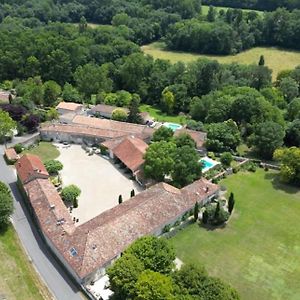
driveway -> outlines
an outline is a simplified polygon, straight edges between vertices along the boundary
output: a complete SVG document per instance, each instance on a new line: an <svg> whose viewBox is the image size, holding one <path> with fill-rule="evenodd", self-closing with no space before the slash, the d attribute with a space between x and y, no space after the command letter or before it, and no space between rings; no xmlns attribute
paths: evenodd
<svg viewBox="0 0 300 300"><path fill-rule="evenodd" d="M36 269L45 283L56 299L61 300L83 300L78 289L72 284L63 270L53 257L51 252L47 248L43 242L36 228L32 223L27 211L23 204L22 199L16 184L16 176L14 168L7 166L3 158L4 146L0 145L0 181L2 181L9 185L12 191L14 198L14 202L15 210L13 216L12 215L13 224L26 251Z"/></svg>

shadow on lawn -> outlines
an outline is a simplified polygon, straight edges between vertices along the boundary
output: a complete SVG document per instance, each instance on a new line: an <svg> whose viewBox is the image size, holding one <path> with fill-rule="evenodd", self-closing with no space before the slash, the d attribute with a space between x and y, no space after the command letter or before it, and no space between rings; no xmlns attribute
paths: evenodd
<svg viewBox="0 0 300 300"><path fill-rule="evenodd" d="M0 228L0 236L3 236L9 229L9 224L5 224L7 225L1 225Z"/></svg>
<svg viewBox="0 0 300 300"><path fill-rule="evenodd" d="M226 222L220 225L219 225L203 224L202 222L197 224L199 225L198 226L201 228L205 229L207 231L213 231L219 229L225 229L227 224Z"/></svg>
<svg viewBox="0 0 300 300"><path fill-rule="evenodd" d="M283 191L289 194L295 194L299 192L300 192L300 189L295 186L291 185L285 184L281 182L278 174L270 173L265 173L265 179L269 180L271 181L274 188L274 189Z"/></svg>

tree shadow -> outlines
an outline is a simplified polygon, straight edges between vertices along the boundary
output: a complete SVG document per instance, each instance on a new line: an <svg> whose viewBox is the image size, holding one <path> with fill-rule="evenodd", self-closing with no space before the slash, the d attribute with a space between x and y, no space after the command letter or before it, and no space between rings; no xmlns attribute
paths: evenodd
<svg viewBox="0 0 300 300"><path fill-rule="evenodd" d="M219 229L225 229L227 224L226 222L222 224L218 225L207 224L203 224L202 222L197 224L199 225L198 226L201 228L205 229L207 231L213 231Z"/></svg>
<svg viewBox="0 0 300 300"><path fill-rule="evenodd" d="M1 225L0 228L0 236L3 236L8 230L10 225L8 224L3 224L5 225Z"/></svg>
<svg viewBox="0 0 300 300"><path fill-rule="evenodd" d="M293 185L286 184L281 182L280 179L279 175L274 173L269 172L271 173L266 172L264 178L270 181L271 181L272 185L273 185L274 189L283 191L289 194L295 194L300 192L300 188Z"/></svg>

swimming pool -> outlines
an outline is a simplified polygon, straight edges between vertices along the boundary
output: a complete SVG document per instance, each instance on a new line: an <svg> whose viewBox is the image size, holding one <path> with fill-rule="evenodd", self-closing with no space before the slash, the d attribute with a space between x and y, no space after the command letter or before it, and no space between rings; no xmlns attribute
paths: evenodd
<svg viewBox="0 0 300 300"><path fill-rule="evenodd" d="M209 157L205 157L201 159L198 161L203 163L203 167L202 172L204 173L208 171L210 169L219 164L220 164L220 163L216 161L211 159Z"/></svg>
<svg viewBox="0 0 300 300"><path fill-rule="evenodd" d="M171 123L167 122L162 125L173 130L174 131L175 131L182 128L182 127L181 125L176 123Z"/></svg>

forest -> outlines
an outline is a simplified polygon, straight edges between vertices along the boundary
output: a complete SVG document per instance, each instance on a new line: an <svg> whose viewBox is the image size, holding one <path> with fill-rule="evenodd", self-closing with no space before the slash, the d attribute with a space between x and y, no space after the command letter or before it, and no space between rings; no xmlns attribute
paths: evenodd
<svg viewBox="0 0 300 300"><path fill-rule="evenodd" d="M203 4L209 5L220 6L225 6L234 8L238 8L253 9L271 11L276 9L280 7L284 7L288 9L299 9L300 7L300 1L298 0L275 0L277 1L271 0L246 0L248 1L242 0L203 0Z"/></svg>
<svg viewBox="0 0 300 300"><path fill-rule="evenodd" d="M0 80L2 89L13 90L16 95L9 103L1 106L18 122L20 132L34 130L39 123L54 117L52 109L59 99L92 104L102 103L130 107L131 102L151 105L170 115L185 114L190 128L208 131L207 147L213 151L236 151L240 143L246 143L257 150L262 157L271 158L274 150L282 145L300 146L299 112L300 67L279 73L276 82L272 82L272 71L265 65L264 56L254 65L230 64L221 64L214 60L202 59L186 64L180 62L172 64L167 60L155 59L142 53L139 46L145 42L163 38L169 46L176 49L214 53L227 53L238 52L259 44L297 48L300 44L300 21L298 9L291 12L281 8L263 15L234 9L216 12L212 6L206 16L202 15L200 2L195 0L185 1L157 1L123 1L101 2L93 1L88 3L67 1L54 2L50 1L33 2L2 1L2 21L0 25ZM258 139L264 134L277 143L265 152ZM83 8L80 12L73 7L71 15L66 8L75 4ZM261 133L260 129L267 121L269 132ZM97 7L101 7L102 15L92 16ZM103 25L90 26L88 21L99 22ZM224 139L223 130L231 133ZM237 127L232 126L232 120ZM44 15L37 12L49 13Z"/></svg>

